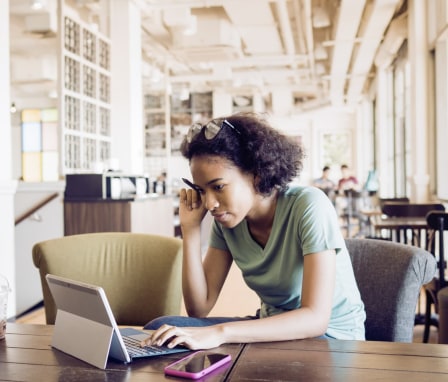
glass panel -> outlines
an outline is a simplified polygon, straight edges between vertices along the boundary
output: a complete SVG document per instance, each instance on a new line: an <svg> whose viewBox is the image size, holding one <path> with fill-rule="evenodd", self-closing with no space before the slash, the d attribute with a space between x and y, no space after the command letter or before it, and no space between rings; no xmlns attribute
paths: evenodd
<svg viewBox="0 0 448 382"><path fill-rule="evenodd" d="M89 61L93 63L97 62L96 61L96 39L94 34L87 30L83 30L83 56Z"/></svg>
<svg viewBox="0 0 448 382"><path fill-rule="evenodd" d="M99 42L99 65L103 68L109 70L110 66L110 62L109 45L108 43L100 39Z"/></svg>
<svg viewBox="0 0 448 382"><path fill-rule="evenodd" d="M64 26L65 30L64 31L65 40L64 43L65 49L75 54L79 54L80 50L80 29L79 24L67 17L63 20L65 21Z"/></svg>
<svg viewBox="0 0 448 382"><path fill-rule="evenodd" d="M45 109L41 110L41 120L44 122L57 122L58 120L58 114L57 109Z"/></svg>
<svg viewBox="0 0 448 382"><path fill-rule="evenodd" d="M88 102L83 102L84 108L84 131L90 133L95 133L96 131L96 105Z"/></svg>
<svg viewBox="0 0 448 382"><path fill-rule="evenodd" d="M351 147L352 147L350 134L347 132L339 132L337 133L329 133L323 134L322 139L322 147L321 168L325 165L338 167L343 164L351 164Z"/></svg>
<svg viewBox="0 0 448 382"><path fill-rule="evenodd" d="M42 167L41 160L42 162L42 157L40 152L32 152L28 153L22 153L22 176L24 181L37 182L41 181L42 177Z"/></svg>
<svg viewBox="0 0 448 382"><path fill-rule="evenodd" d="M98 165L100 155L110 156L110 143L101 144L102 139L110 136L110 45L99 32L90 28L89 23L84 21L74 21L69 18L64 18L64 45L63 49L65 76L63 86L64 107L61 111L64 115L62 128L63 140L58 140L63 158L62 174L75 170L89 170Z"/></svg>
<svg viewBox="0 0 448 382"><path fill-rule="evenodd" d="M99 158L102 163L104 163L110 159L110 142L100 141L100 158Z"/></svg>
<svg viewBox="0 0 448 382"><path fill-rule="evenodd" d="M41 119L41 111L37 109L26 109L22 111L21 116L22 122L39 122Z"/></svg>
<svg viewBox="0 0 448 382"><path fill-rule="evenodd" d="M65 59L65 80L64 84L65 88L76 92L80 92L80 63L66 56Z"/></svg>
<svg viewBox="0 0 448 382"><path fill-rule="evenodd" d="M104 163L110 159L110 143L105 141L100 141L100 161Z"/></svg>
<svg viewBox="0 0 448 382"><path fill-rule="evenodd" d="M83 141L83 158L82 167L86 169L90 169L90 164L92 164L96 162L96 140L88 138L84 138Z"/></svg>
<svg viewBox="0 0 448 382"><path fill-rule="evenodd" d="M104 107L100 107L100 134L104 136L110 136L110 111Z"/></svg>
<svg viewBox="0 0 448 382"><path fill-rule="evenodd" d="M80 100L70 96L65 96L65 128L72 130L80 130Z"/></svg>
<svg viewBox="0 0 448 382"><path fill-rule="evenodd" d="M95 70L88 66L84 65L83 68L83 93L88 96L95 98L96 94L96 74Z"/></svg>
<svg viewBox="0 0 448 382"><path fill-rule="evenodd" d="M80 154L80 137L75 136L71 135L65 135L65 168L75 169L80 168L81 157Z"/></svg>
<svg viewBox="0 0 448 382"><path fill-rule="evenodd" d="M58 153L56 152L46 152L42 153L42 180L45 181L57 181L58 179Z"/></svg>
<svg viewBox="0 0 448 382"><path fill-rule="evenodd" d="M42 150L45 151L57 151L58 149L58 130L57 132L58 124L56 123L48 123L48 122L42 124Z"/></svg>
<svg viewBox="0 0 448 382"><path fill-rule="evenodd" d="M100 100L108 103L110 100L110 80L108 76L101 74L99 76L99 96Z"/></svg>
<svg viewBox="0 0 448 382"><path fill-rule="evenodd" d="M26 123L22 123L22 152L33 152L42 150L41 124L38 122L30 122Z"/></svg>

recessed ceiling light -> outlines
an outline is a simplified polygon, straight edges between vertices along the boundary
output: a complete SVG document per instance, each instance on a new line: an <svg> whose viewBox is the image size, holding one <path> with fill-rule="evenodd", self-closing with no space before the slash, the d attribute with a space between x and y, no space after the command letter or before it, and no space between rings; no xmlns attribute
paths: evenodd
<svg viewBox="0 0 448 382"><path fill-rule="evenodd" d="M35 10L39 10L43 8L43 4L42 1L38 0L33 0L33 2L31 6L32 9Z"/></svg>

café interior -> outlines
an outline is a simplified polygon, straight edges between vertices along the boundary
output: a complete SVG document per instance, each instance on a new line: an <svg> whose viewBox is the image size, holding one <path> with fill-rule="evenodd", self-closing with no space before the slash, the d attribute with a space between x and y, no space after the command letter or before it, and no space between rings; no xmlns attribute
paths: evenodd
<svg viewBox="0 0 448 382"><path fill-rule="evenodd" d="M31 255L35 243L64 236L105 231L146 233L174 237L180 237L176 203L182 177L189 177L189 167L178 148L190 125L239 112L263 113L277 129L304 145L307 154L302 173L292 183L310 186L327 165L336 184L341 175L340 166L346 164L359 183L358 189L333 196L345 238L370 238L400 242L430 250L428 231L443 238L448 222L440 229L428 227L427 214L431 211L443 212L448 205L448 151L444 145L448 140L448 3L444 0L64 0L9 0L0 2L0 28L2 37L0 71L1 96L0 161L0 229L3 247L1 272L10 282L8 316L11 323L42 306L41 280ZM243 285L239 273L231 273L216 314L228 313L229 304L236 316L257 308L258 300ZM435 243L431 249L443 270L437 274L444 278L443 244ZM384 206L394 204L408 207L404 215L385 215ZM388 216L418 220L390 226L385 221ZM417 309L424 315L426 294L422 288ZM413 205L427 208L414 214L408 212ZM438 317L433 300L430 315ZM436 337L440 324L429 329Z"/></svg>

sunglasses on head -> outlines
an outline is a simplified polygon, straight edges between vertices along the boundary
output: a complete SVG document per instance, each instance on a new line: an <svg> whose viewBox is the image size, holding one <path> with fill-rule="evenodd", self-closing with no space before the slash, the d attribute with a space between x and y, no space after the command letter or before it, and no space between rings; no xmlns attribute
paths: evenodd
<svg viewBox="0 0 448 382"><path fill-rule="evenodd" d="M220 132L224 125L226 125L234 131L239 134L241 134L239 130L235 127L228 121L225 119L214 119L204 125L197 123L193 124L190 128L187 134L186 138L188 143L191 143L195 136L197 136L204 129L204 135L207 140L211 140L215 138L219 132Z"/></svg>

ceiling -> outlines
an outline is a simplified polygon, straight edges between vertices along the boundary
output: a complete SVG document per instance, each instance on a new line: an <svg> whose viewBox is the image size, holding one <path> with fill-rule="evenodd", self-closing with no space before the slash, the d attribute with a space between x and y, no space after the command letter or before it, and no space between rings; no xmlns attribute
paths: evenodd
<svg viewBox="0 0 448 382"><path fill-rule="evenodd" d="M170 85L174 88L186 87L194 91L221 89L238 94L258 92L268 101L274 91L286 89L291 92L294 105L303 111L329 104L340 105L357 102L371 81L376 66L388 65L394 58L407 35L406 15L407 0L193 0L131 0L140 8L142 16L142 52L144 60L143 73L146 86L156 89L164 83L164 75L168 73ZM11 57L12 99L40 94L54 97L56 88L56 0L10 0L11 24ZM110 5L110 0L69 0L73 7L77 8L89 22L99 23ZM45 18L48 28L36 28L35 17ZM33 2L41 3L42 9L32 9Z"/></svg>

